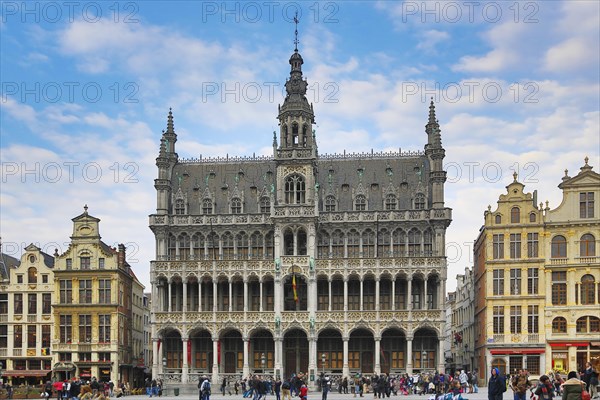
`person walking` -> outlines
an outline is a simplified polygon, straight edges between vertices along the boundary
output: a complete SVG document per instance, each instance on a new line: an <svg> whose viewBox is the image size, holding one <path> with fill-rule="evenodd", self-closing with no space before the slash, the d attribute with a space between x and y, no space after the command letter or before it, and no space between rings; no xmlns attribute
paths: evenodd
<svg viewBox="0 0 600 400"><path fill-rule="evenodd" d="M488 382L488 400L503 400L503 394L506 390L506 383L504 378L500 374L498 368L491 368L491 374L490 378Z"/></svg>
<svg viewBox="0 0 600 400"><path fill-rule="evenodd" d="M584 382L578 379L578 375L576 371L571 371L568 375L567 379L562 386L563 390L562 395L562 400L580 400L582 397L583 388L585 384Z"/></svg>
<svg viewBox="0 0 600 400"><path fill-rule="evenodd" d="M478 373L477 369L474 369L472 374L473 388L473 393L477 393L479 392L478 383Z"/></svg>
<svg viewBox="0 0 600 400"><path fill-rule="evenodd" d="M541 375L538 385L534 392L534 393L538 398L540 400L552 400L554 397L554 388L547 375Z"/></svg>

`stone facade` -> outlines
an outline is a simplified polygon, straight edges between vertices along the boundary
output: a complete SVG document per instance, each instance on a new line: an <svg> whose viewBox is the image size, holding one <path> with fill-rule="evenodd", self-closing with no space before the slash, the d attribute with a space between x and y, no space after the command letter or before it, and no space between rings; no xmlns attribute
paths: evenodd
<svg viewBox="0 0 600 400"><path fill-rule="evenodd" d="M102 242L99 231L99 219L88 214L86 205L84 212L73 219L73 233L68 249L62 254L55 253L54 286L52 355L54 364L53 369L55 377L60 379L77 376L87 379L94 377L101 381L126 382L133 383L133 370L142 349L141 343L136 342L140 337L139 326L133 336L134 315L138 318L141 312L139 302L135 308L132 300L134 292L138 298L144 287L136 278L126 260L125 246L121 244L116 249ZM134 308L138 311L134 314Z"/></svg>
<svg viewBox="0 0 600 400"><path fill-rule="evenodd" d="M485 223L475 243L474 251L476 350L476 362L480 370L489 373L490 364L512 374L518 369L525 368L535 377L553 369L565 373L571 370L581 370L585 359L600 356L600 344L597 340L600 332L600 320L598 316L600 289L600 257L597 257L596 246L600 232L598 197L600 193L600 175L594 172L587 160L577 176L570 178L566 174L559 186L563 191L563 201L554 211L549 208L548 202L537 205L537 193L525 193L523 184L517 181L516 173L505 195L501 195L494 211L490 205L484 215Z"/></svg>
<svg viewBox="0 0 600 400"><path fill-rule="evenodd" d="M375 153L319 155L313 107L306 99L307 81L302 78L302 58L296 49L289 61L292 69L286 85L287 96L278 111L279 131L272 134L273 156L181 160L177 155L173 116L170 110L156 161L158 167L156 212L150 216L150 227L156 238L156 259L151 262L153 348L154 354L153 376L169 382L195 383L202 375L212 375L213 381L224 375L241 376L257 372L286 377L295 372L307 373L312 381L322 371L337 375L424 371L444 368L443 338L446 271L445 232L451 220L451 209L444 207L444 184L447 174L441 169L444 152L432 102L424 136L425 150L406 153Z"/></svg>
<svg viewBox="0 0 600 400"><path fill-rule="evenodd" d="M3 267L6 273L0 283L0 359L4 367L2 372L3 380L13 385L28 384L38 384L50 378L52 369L50 349L53 330L51 305L54 297L54 258L32 244L26 247L19 261L1 253Z"/></svg>
<svg viewBox="0 0 600 400"><path fill-rule="evenodd" d="M474 291L473 270L469 268L465 268L465 273L457 275L457 286L456 291L449 295L449 303L450 319L449 323L450 327L449 336L450 351L452 360L447 367L450 365L452 370L458 370L473 371L474 365L473 355L474 347Z"/></svg>

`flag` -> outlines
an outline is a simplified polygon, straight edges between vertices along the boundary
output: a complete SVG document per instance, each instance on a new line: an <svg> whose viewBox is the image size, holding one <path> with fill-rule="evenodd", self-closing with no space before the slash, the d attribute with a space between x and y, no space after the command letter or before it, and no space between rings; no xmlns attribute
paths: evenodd
<svg viewBox="0 0 600 400"><path fill-rule="evenodd" d="M298 302L297 287L296 282L295 275L294 273L292 281L292 285L294 301L297 302Z"/></svg>

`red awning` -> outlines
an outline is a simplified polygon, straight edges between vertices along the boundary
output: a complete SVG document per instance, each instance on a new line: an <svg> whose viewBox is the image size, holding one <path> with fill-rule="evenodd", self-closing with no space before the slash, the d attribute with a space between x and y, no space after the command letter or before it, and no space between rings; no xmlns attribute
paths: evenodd
<svg viewBox="0 0 600 400"><path fill-rule="evenodd" d="M555 342L549 343L551 347L587 347L589 344L589 342L578 342L572 341L574 342Z"/></svg>
<svg viewBox="0 0 600 400"><path fill-rule="evenodd" d="M511 348L507 349L491 349L490 352L493 355L517 354L541 354L545 353L545 349L541 348L534 348L522 349L514 348Z"/></svg>
<svg viewBox="0 0 600 400"><path fill-rule="evenodd" d="M52 372L49 370L6 370L2 371L2 376L13 376L17 377L22 376L28 376L26 377L36 376L43 377L47 375Z"/></svg>

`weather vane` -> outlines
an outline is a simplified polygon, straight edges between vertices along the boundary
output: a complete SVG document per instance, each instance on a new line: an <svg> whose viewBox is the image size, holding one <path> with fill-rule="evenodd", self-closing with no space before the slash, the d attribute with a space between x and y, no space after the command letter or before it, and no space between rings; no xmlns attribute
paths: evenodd
<svg viewBox="0 0 600 400"><path fill-rule="evenodd" d="M297 27L299 22L298 17L298 12L296 11L294 18L294 20L293 18L296 27L295 28L295 38L294 42L295 46L295 50L297 53L298 49L298 42L299 44L298 36L298 32Z"/></svg>

